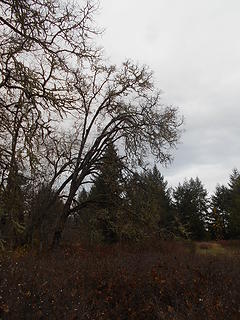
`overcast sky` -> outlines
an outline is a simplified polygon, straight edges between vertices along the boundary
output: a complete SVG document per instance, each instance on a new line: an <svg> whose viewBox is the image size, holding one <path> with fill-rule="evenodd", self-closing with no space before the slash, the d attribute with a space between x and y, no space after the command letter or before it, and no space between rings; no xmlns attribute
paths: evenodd
<svg viewBox="0 0 240 320"><path fill-rule="evenodd" d="M127 58L149 65L154 72L157 86L163 90L162 102L180 107L178 108L185 118L185 130L175 155L175 160L168 169L161 169L169 184L174 186L188 178L198 176L210 192L214 190L217 183L227 183L231 170L235 167L240 168L240 45L240 0L123 0L119 1L111 0L100 0L100 12L97 18L98 25L105 28L105 32L101 39L107 55L113 63L119 63Z"/></svg>

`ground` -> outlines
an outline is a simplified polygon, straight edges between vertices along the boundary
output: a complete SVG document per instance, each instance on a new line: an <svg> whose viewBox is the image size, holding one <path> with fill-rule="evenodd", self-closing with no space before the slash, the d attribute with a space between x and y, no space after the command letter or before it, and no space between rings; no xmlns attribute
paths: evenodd
<svg viewBox="0 0 240 320"><path fill-rule="evenodd" d="M13 252L2 253L0 263L0 319L78 319L105 320L140 319L195 320L199 319L235 320L240 319L240 246L239 242L209 242L199 243L168 241L154 241L148 243L135 245L117 244L110 246L97 246L85 247L80 243L68 244L54 251L40 253L36 250L25 248L18 249Z"/></svg>

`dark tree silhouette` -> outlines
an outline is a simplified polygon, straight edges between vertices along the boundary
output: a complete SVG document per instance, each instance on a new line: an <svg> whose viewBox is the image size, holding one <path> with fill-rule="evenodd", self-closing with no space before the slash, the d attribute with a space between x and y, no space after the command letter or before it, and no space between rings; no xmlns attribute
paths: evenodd
<svg viewBox="0 0 240 320"><path fill-rule="evenodd" d="M24 170L36 181L44 182L56 190L55 195L46 211L62 196L65 200L63 209L56 224L54 242L61 235L68 217L72 212L74 200L78 191L90 177L98 171L98 166L110 142L121 143L126 156L131 163L142 165L150 153L161 163L171 161L171 150L179 140L182 121L175 107L161 105L160 92L154 88L152 73L146 66L141 67L128 60L119 67L107 64L93 41L93 36L98 34L93 22L93 17L96 7L92 0L86 1L85 6L77 6L73 0L68 2L56 0L47 1L29 0L18 1L0 0L0 69L1 73L0 84L0 127L0 162L1 186L6 187L12 168L12 163L19 162Z"/></svg>
<svg viewBox="0 0 240 320"><path fill-rule="evenodd" d="M197 178L194 180L192 177L189 181L185 181L182 185L180 183L174 191L173 195L175 206L177 212L181 222L186 228L192 239L199 240L204 239L206 230L205 229L205 225L206 217L208 214L208 205L207 190L203 186L201 181Z"/></svg>

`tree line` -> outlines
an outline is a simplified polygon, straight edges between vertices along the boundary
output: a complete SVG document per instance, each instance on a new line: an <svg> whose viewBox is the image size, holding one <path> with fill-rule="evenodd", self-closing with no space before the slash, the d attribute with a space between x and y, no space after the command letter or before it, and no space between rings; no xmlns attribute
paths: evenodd
<svg viewBox="0 0 240 320"><path fill-rule="evenodd" d="M169 187L167 181L156 166L150 169L132 171L127 167L124 156L120 156L117 147L111 142L105 151L96 171L87 187L83 186L75 196L66 224L68 232L77 231L79 238L96 243L115 243L121 241L133 242L151 239L185 239L198 241L207 240L240 239L240 173L236 168L232 171L227 186L217 184L214 194L210 196L198 177L186 180L174 188ZM18 174L14 187L14 200L9 198L5 195L5 206L9 201L9 208L14 211L18 218L12 230L2 201L0 206L1 220L2 240L7 239L14 245L19 245L27 243L36 244L42 247L50 245L58 216L64 207L64 198L59 198L45 215L45 211L49 204L56 195L56 191L47 184L43 184L34 192L29 186L29 181L22 175Z"/></svg>
<svg viewBox="0 0 240 320"><path fill-rule="evenodd" d="M100 167L100 172L88 192L84 189L78 194L78 202L83 205L88 203L89 207L84 209L80 212L76 212L76 223L91 236L96 237L102 241L111 242L123 240L138 240L146 238L157 237L163 239L182 239L201 240L240 239L240 174L237 168L233 170L227 186L218 184L214 193L210 196L198 177L186 180L174 188L169 188L167 182L156 166L150 169L124 176L125 167L118 155L116 148L112 144L106 152L104 160Z"/></svg>

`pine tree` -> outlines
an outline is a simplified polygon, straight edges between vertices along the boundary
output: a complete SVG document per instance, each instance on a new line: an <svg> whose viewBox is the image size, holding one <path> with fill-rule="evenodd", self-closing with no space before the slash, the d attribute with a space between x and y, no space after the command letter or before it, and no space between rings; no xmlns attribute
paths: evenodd
<svg viewBox="0 0 240 320"><path fill-rule="evenodd" d="M231 195L230 191L226 186L222 185L217 185L215 192L212 196L211 199L211 211L209 217L209 230L212 235L213 239L226 239L228 236L229 230L228 232L229 224L230 207L231 201Z"/></svg>
<svg viewBox="0 0 240 320"><path fill-rule="evenodd" d="M240 238L240 174L238 170L236 169L235 168L230 176L229 188L231 201L230 199L230 203L229 222L229 237L232 238Z"/></svg>
<svg viewBox="0 0 240 320"><path fill-rule="evenodd" d="M31 244L39 245L40 251L43 247L47 247L52 236L56 221L58 216L61 212L63 208L63 201L59 198L55 201L54 205L49 208L49 204L55 196L55 190L48 185L42 184L36 192L32 196L29 205L28 215L26 221L26 232L25 234L27 243Z"/></svg>
<svg viewBox="0 0 240 320"><path fill-rule="evenodd" d="M122 207L123 179L122 172L123 168L123 164L118 155L115 147L113 143L110 143L104 155L101 163L99 167L99 173L95 179L94 184L91 190L89 195L89 199L95 203L96 219L95 218L96 226L101 232L104 241L109 242L115 242L119 240L119 216L122 212Z"/></svg>
<svg viewBox="0 0 240 320"><path fill-rule="evenodd" d="M122 183L122 173L123 165L121 161L118 156L117 152L112 142L108 147L103 158L101 163L99 167L99 173L94 182L94 184L91 190L90 195L91 198L98 202L98 207L106 208L110 208L118 206L121 201Z"/></svg>
<svg viewBox="0 0 240 320"><path fill-rule="evenodd" d="M129 200L129 205L134 223L133 228L135 228L135 233L140 235L140 237L147 236L152 236L157 233L162 235L166 233L171 223L171 203L170 192L167 186L167 183L162 175L155 165L152 170L148 170L140 174L136 174L129 180L127 191L127 196Z"/></svg>
<svg viewBox="0 0 240 320"><path fill-rule="evenodd" d="M195 240L199 240L203 239L206 235L205 221L208 214L208 205L207 192L198 177L195 180L191 178L189 181L185 181L182 185L180 184L174 191L173 195L176 209L181 222L186 228L187 233L191 234L191 238Z"/></svg>

